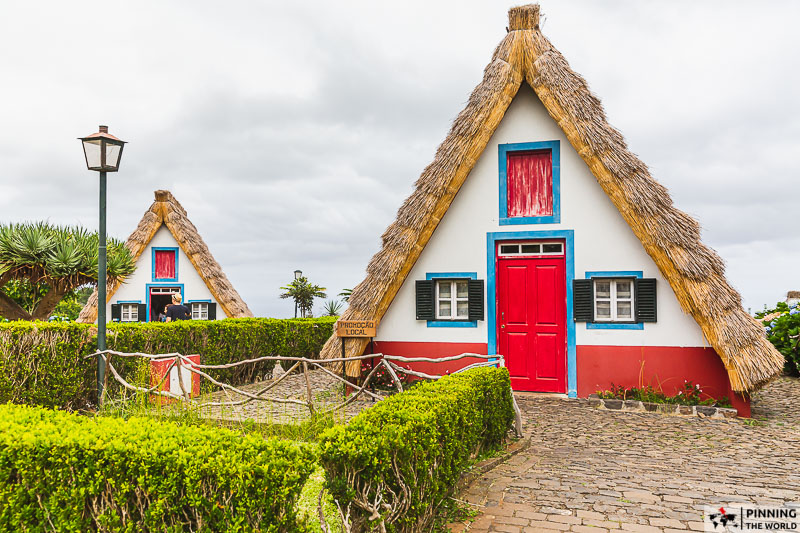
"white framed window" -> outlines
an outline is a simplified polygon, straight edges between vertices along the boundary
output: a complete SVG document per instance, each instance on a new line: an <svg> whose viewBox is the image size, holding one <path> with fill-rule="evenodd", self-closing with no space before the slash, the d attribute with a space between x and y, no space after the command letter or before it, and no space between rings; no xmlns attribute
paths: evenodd
<svg viewBox="0 0 800 533"><path fill-rule="evenodd" d="M120 304L120 318L121 322L139 322L138 311L139 306L135 303L131 303L127 304Z"/></svg>
<svg viewBox="0 0 800 533"><path fill-rule="evenodd" d="M463 279L457 280L436 280L436 315L437 319L448 320L467 320L469 317L469 280Z"/></svg>
<svg viewBox="0 0 800 533"><path fill-rule="evenodd" d="M594 316L596 322L634 322L634 280L630 278L616 279L600 278L594 280Z"/></svg>
<svg viewBox="0 0 800 533"><path fill-rule="evenodd" d="M499 244L498 256L505 257L528 256L557 255L564 255L564 242L536 242L504 243Z"/></svg>
<svg viewBox="0 0 800 533"><path fill-rule="evenodd" d="M180 295L181 291L180 287L169 287L158 286L150 288L150 294L171 294L176 293Z"/></svg>
<svg viewBox="0 0 800 533"><path fill-rule="evenodd" d="M192 302L191 304L192 320L208 320L208 308L209 304L206 302Z"/></svg>

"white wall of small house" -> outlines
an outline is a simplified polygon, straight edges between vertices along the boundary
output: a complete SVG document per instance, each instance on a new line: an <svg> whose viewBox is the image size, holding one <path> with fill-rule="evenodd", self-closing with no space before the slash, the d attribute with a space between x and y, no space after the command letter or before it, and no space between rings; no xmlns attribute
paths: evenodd
<svg viewBox="0 0 800 533"><path fill-rule="evenodd" d="M183 295L184 303L194 300L208 300L213 303L217 302L202 279L167 227L162 225L139 258L136 263L136 270L113 295L107 306L107 318L111 322L111 304L123 302L134 302L147 303L149 298L147 285L157 286L172 287L183 284ZM178 278L177 282L153 282L153 251L154 247L178 248L177 262ZM227 318L221 306L217 305L217 319Z"/></svg>
<svg viewBox="0 0 800 533"><path fill-rule="evenodd" d="M379 324L376 340L391 341L485 343L488 339L487 320L477 322L477 328L427 327L426 321L415 319L415 280L425 280L427 273L476 272L479 279L487 280L487 232L574 230L575 279L583 279L587 271L643 271L643 278L657 278L658 322L645 324L642 330L587 329L585 321L576 323L576 345L634 346L708 346L697 323L681 309L673 291L628 225L532 90L524 83L502 121ZM499 189L498 144L560 140L560 174L561 222L556 224L499 225ZM494 305L494 294L488 294L487 305ZM570 308L567 320L573 320Z"/></svg>

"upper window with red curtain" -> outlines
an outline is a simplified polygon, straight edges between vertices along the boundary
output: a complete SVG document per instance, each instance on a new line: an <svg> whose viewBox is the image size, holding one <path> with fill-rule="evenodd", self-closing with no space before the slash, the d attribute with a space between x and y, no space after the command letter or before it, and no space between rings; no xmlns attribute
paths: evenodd
<svg viewBox="0 0 800 533"><path fill-rule="evenodd" d="M517 224L560 223L560 199L559 195L560 177L560 141L531 142L499 145L500 169L500 225Z"/></svg>
<svg viewBox="0 0 800 533"><path fill-rule="evenodd" d="M161 249L153 248L153 281L177 281L177 248L172 248Z"/></svg>
<svg viewBox="0 0 800 533"><path fill-rule="evenodd" d="M529 152L508 152L507 157L507 217L527 217L552 216L553 212L552 163L552 155L550 150Z"/></svg>

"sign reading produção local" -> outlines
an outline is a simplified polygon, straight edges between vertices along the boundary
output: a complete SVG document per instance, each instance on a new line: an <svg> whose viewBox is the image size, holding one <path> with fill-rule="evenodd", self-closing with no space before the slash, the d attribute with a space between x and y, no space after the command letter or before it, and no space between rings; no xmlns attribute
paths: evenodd
<svg viewBox="0 0 800 533"><path fill-rule="evenodd" d="M356 337L371 338L376 336L376 330L377 324L375 320L338 320L336 323L336 337Z"/></svg>

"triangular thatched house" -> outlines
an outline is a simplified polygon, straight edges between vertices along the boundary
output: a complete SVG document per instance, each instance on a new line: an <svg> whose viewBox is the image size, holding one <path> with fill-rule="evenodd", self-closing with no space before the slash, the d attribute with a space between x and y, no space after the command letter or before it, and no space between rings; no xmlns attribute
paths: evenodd
<svg viewBox="0 0 800 533"><path fill-rule="evenodd" d="M208 320L230 318L253 317L252 313L228 279L181 205L168 190L155 191L155 200L126 242L136 263L136 271L121 284L112 284L107 291L107 316L109 321L137 321L142 322L158 320L159 314L170 301L172 293L180 293L183 301L191 310L193 319ZM81 312L78 321L89 323L97 321L97 295L96 290Z"/></svg>
<svg viewBox="0 0 800 533"><path fill-rule="evenodd" d="M369 262L366 278L353 291L344 319L380 319L372 351L402 355L442 356L465 352L501 353L505 356L515 389L559 392L581 397L610 386L650 384L672 394L689 379L714 396L739 394L735 404L746 414L749 410L747 395L782 369L783 358L764 337L763 328L742 309L740 295L726 281L721 257L701 242L698 222L674 207L667 190L652 178L646 165L630 152L621 133L609 125L600 100L540 31L538 4L510 9L509 27L467 104L382 238L383 247ZM369 341L353 339L346 344L349 356L363 353ZM322 356L335 358L340 352L340 339L330 338Z"/></svg>

